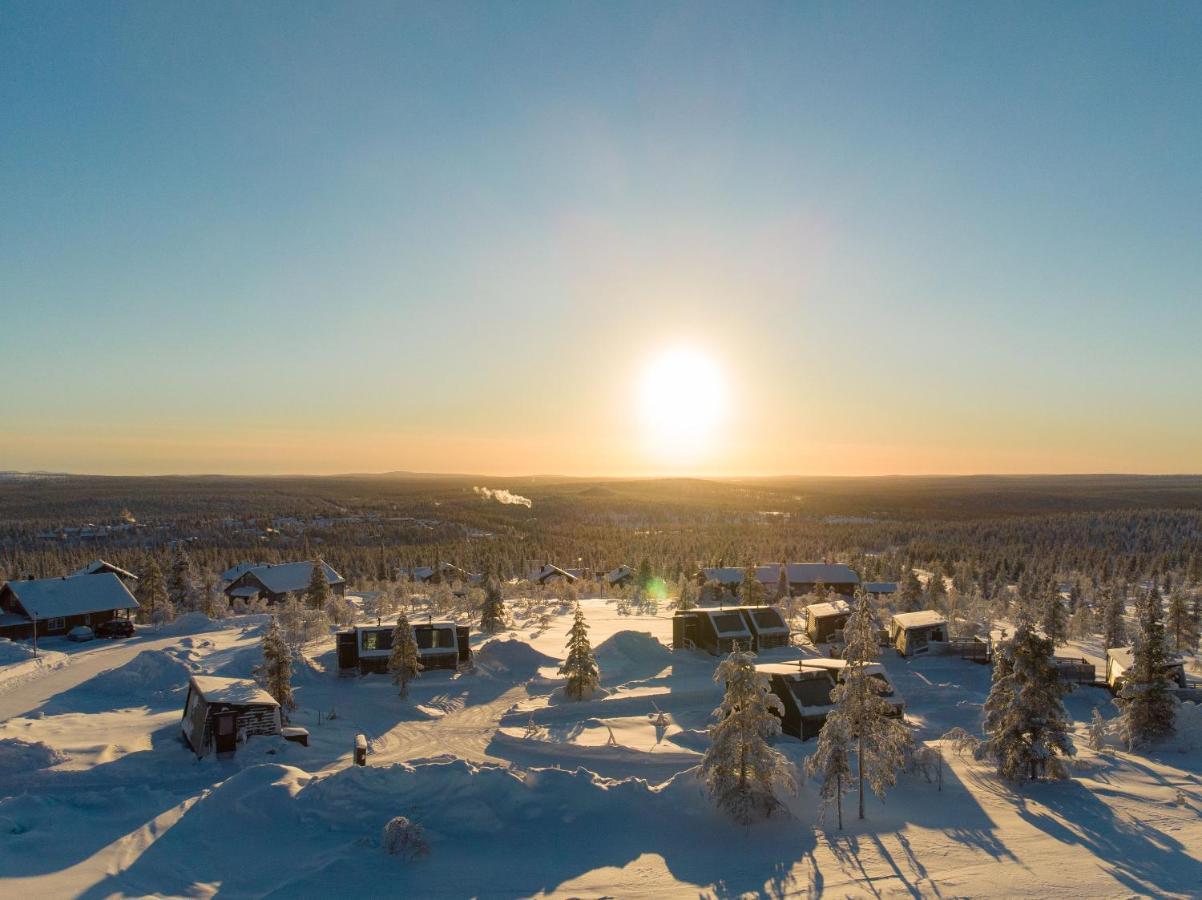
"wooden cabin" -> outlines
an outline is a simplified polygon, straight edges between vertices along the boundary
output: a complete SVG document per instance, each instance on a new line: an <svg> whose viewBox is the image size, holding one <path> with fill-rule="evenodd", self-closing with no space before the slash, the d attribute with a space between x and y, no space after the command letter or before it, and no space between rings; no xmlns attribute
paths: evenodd
<svg viewBox="0 0 1202 900"><path fill-rule="evenodd" d="M238 599L248 600L258 597L270 603L282 603L290 596L300 598L307 592L313 574L314 560L299 562L261 565L247 570L233 580L223 591L231 600ZM344 596L346 585L345 579L323 561L321 564L332 594L339 596Z"/></svg>
<svg viewBox="0 0 1202 900"><path fill-rule="evenodd" d="M757 672L768 677L771 690L781 701L784 712L782 716L782 732L805 741L818 735L833 707L831 693L842 677L847 665L846 660L823 658L812 658L788 663L766 663L755 666ZM904 715L905 703L894 688L883 667L878 663L871 663L866 668L869 677L876 679L883 685L879 695L891 705L893 715L900 717Z"/></svg>
<svg viewBox="0 0 1202 900"><path fill-rule="evenodd" d="M787 563L784 568L790 594L798 597L814 592L820 587L845 596L852 596L860 583L859 575L846 565L819 563ZM694 575L697 583L702 586L710 582L717 582L735 594L745 577L746 568L720 566L703 569ZM781 569L780 563L754 566L755 576L770 596L774 595L779 584Z"/></svg>
<svg viewBox="0 0 1202 900"><path fill-rule="evenodd" d="M281 720L279 703L253 680L199 675L192 675L181 722L182 736L199 758L212 752L221 753L234 752L239 744L256 735L281 735Z"/></svg>
<svg viewBox="0 0 1202 900"><path fill-rule="evenodd" d="M841 632L851 614L851 609L846 600L838 599L832 601L812 604L806 608L806 634L813 643L823 643L831 641L837 632Z"/></svg>
<svg viewBox="0 0 1202 900"><path fill-rule="evenodd" d="M931 642L946 642L949 638L948 621L942 614L931 610L894 614L890 626L890 641L901 656L909 656L927 652Z"/></svg>
<svg viewBox="0 0 1202 900"><path fill-rule="evenodd" d="M470 627L449 622L430 622L411 625L423 670L455 670L470 664L472 656L470 641ZM394 625L358 625L336 636L338 663L340 670L358 669L361 674L386 672L393 645Z"/></svg>
<svg viewBox="0 0 1202 900"><path fill-rule="evenodd" d="M579 576L552 564L548 563L529 575L527 580L539 585L546 585L556 582L573 583L577 581Z"/></svg>
<svg viewBox="0 0 1202 900"><path fill-rule="evenodd" d="M626 587L630 585L634 581L636 574L634 569L627 565L623 564L608 572L604 577L605 583L609 586L617 588Z"/></svg>
<svg viewBox="0 0 1202 900"><path fill-rule="evenodd" d="M736 641L742 649L757 652L789 645L789 629L779 610L773 606L732 607L719 608L698 608L675 612L673 619L673 649L693 647L706 650L712 655L730 653Z"/></svg>
<svg viewBox="0 0 1202 900"><path fill-rule="evenodd" d="M0 588L0 637L27 639L33 637L35 626L38 635L63 635L79 625L92 627L116 618L127 617L140 606L123 581L110 571L95 574L63 576L58 578L11 581Z"/></svg>
<svg viewBox="0 0 1202 900"><path fill-rule="evenodd" d="M138 576L131 572L105 560L97 559L72 574L77 575L91 575L109 573L115 575L130 587L135 587L139 580Z"/></svg>
<svg viewBox="0 0 1202 900"><path fill-rule="evenodd" d="M1116 695L1121 689L1134 662L1133 647L1124 648L1111 648L1106 651L1106 686ZM1178 657L1171 656L1164 669L1164 673L1170 684L1178 688L1185 688L1187 684L1183 660Z"/></svg>

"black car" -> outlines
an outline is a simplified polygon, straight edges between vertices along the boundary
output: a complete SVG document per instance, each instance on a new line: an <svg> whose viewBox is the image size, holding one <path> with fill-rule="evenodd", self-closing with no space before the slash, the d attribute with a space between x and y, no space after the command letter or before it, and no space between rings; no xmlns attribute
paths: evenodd
<svg viewBox="0 0 1202 900"><path fill-rule="evenodd" d="M125 619L114 619L95 626L94 630L97 637L111 638L130 637L134 636L135 630L132 621Z"/></svg>

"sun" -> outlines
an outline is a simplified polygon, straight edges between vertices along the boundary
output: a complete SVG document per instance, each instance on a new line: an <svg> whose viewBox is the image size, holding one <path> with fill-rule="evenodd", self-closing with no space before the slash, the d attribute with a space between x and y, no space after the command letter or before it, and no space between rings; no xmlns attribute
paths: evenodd
<svg viewBox="0 0 1202 900"><path fill-rule="evenodd" d="M711 454L718 437L718 430L726 415L726 382L720 367L711 356L694 347L677 347L659 352L648 363L639 382L639 407L645 440L651 453L662 461L677 463L691 462Z"/></svg>

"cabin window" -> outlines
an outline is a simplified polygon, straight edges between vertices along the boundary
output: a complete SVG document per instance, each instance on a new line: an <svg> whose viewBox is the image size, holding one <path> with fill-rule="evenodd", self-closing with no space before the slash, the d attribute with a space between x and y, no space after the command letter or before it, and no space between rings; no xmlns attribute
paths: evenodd
<svg viewBox="0 0 1202 900"><path fill-rule="evenodd" d="M361 646L363 651L391 650L393 639L393 630L380 629L382 630L365 631L361 633Z"/></svg>
<svg viewBox="0 0 1202 900"><path fill-rule="evenodd" d="M712 618L717 632L722 633L742 633L745 629L741 617L736 613L726 613L716 615Z"/></svg>
<svg viewBox="0 0 1202 900"><path fill-rule="evenodd" d="M436 629L416 629L416 640L418 648L423 650L436 649L455 649L457 645L455 634L452 629L444 628Z"/></svg>
<svg viewBox="0 0 1202 900"><path fill-rule="evenodd" d="M53 617L45 620L45 630L50 631L65 630L65 619L62 617Z"/></svg>

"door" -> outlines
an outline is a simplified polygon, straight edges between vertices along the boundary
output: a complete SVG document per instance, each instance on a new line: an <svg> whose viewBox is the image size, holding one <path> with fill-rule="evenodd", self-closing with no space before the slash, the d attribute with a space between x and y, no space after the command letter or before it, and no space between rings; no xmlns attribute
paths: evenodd
<svg viewBox="0 0 1202 900"><path fill-rule="evenodd" d="M216 753L227 753L234 752L236 748L237 731L236 720L236 712L232 711L214 712L213 721L214 745Z"/></svg>

